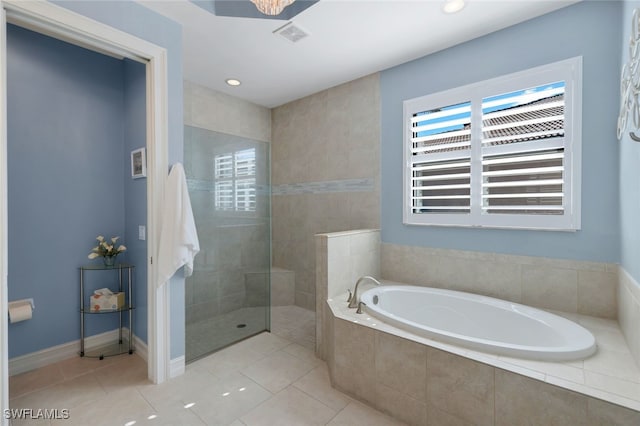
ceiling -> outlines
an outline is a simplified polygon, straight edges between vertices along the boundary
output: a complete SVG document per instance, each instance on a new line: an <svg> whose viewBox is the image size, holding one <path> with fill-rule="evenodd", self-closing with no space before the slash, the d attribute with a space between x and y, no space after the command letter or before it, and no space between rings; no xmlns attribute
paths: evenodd
<svg viewBox="0 0 640 426"><path fill-rule="evenodd" d="M465 8L456 14L446 14L441 10L445 0L322 0L295 16L292 21L311 35L294 44L272 32L289 21L217 16L187 0L138 0L145 6L183 25L183 75L185 79L266 107L274 107L337 85L423 56L575 3L581 0L467 0ZM243 83L239 86L230 88L224 81L229 78L237 78Z"/></svg>

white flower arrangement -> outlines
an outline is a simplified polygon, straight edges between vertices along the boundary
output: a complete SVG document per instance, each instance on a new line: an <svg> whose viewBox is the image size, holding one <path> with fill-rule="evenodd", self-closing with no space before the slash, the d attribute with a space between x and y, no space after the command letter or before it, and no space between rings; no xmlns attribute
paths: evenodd
<svg viewBox="0 0 640 426"><path fill-rule="evenodd" d="M120 245L116 248L115 244L120 237L112 237L110 245L101 234L96 238L99 243L96 247L92 248L91 252L88 256L89 259L94 259L98 257L113 257L125 251L126 249L125 245Z"/></svg>

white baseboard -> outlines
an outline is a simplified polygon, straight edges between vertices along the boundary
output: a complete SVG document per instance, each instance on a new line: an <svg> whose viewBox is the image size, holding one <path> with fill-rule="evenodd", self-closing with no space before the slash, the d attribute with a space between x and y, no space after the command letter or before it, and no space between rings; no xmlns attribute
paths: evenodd
<svg viewBox="0 0 640 426"><path fill-rule="evenodd" d="M179 357L171 360L170 363L170 367L169 378L174 378L179 376L185 373L185 356L181 356Z"/></svg>
<svg viewBox="0 0 640 426"><path fill-rule="evenodd" d="M146 362L148 359L148 353L147 344L134 334L134 343L135 353L140 357ZM123 332L124 334L124 330L123 328Z"/></svg>
<svg viewBox="0 0 640 426"><path fill-rule="evenodd" d="M9 375L11 376L32 370L64 360L79 356L80 348L80 339L74 341L44 349L39 351L15 357L9 360ZM85 338L85 349L91 349L111 343L118 338L118 330L117 329ZM147 346L139 337L134 335L134 345L136 354L146 361L148 356L147 351ZM123 329L123 333L128 333L128 329Z"/></svg>

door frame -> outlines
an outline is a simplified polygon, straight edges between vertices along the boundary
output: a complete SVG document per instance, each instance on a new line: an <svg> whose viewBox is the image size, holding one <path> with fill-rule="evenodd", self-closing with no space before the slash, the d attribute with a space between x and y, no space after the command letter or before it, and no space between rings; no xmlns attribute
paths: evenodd
<svg viewBox="0 0 640 426"><path fill-rule="evenodd" d="M152 261L157 255L160 227L160 214L168 168L168 89L167 54L166 49L87 17L43 0L25 2L18 0L0 0L0 382L0 410L9 409L8 370L8 277L7 164L7 128L6 23L11 23L105 54L121 58L127 58L146 64L146 139L147 161L147 273L148 316L147 320L148 334L147 350L148 358L148 378L156 384L168 380L170 371L169 298L168 282L158 288L156 284L157 264ZM2 411L0 425L9 424Z"/></svg>

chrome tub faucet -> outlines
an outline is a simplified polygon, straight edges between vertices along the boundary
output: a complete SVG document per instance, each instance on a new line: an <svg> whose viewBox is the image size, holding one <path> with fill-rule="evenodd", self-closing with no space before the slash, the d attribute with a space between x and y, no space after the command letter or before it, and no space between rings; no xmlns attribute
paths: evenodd
<svg viewBox="0 0 640 426"><path fill-rule="evenodd" d="M362 276L357 280L355 288L353 293L348 300L349 304L348 307L351 308L357 308L359 300L358 299L358 291L359 285L362 281L366 281L367 280L372 281L375 285L380 286L382 285L378 280L371 276Z"/></svg>

